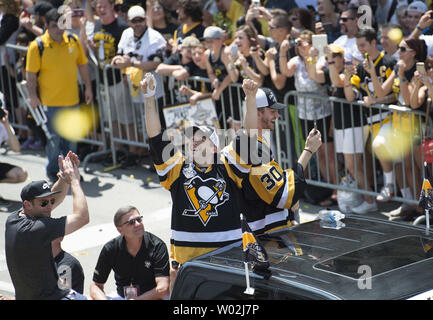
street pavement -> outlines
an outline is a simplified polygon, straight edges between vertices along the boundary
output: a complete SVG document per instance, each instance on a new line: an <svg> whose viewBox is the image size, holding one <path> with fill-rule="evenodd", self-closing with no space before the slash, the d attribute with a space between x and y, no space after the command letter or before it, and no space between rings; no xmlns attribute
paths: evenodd
<svg viewBox="0 0 433 320"><path fill-rule="evenodd" d="M88 295L93 273L100 251L105 243L119 235L113 223L114 214L119 207L129 205L136 206L143 217L145 229L159 237L169 246L171 202L170 194L159 185L156 173L149 170L150 158L145 158L142 164L132 168L120 168L106 172L102 162L88 163L89 170L80 169L83 179L82 186L87 199L90 216L90 223L78 231L65 237L62 243L63 249L72 254L79 260L83 267L85 275L84 295ZM22 187L31 181L45 179L45 166L46 160L43 151L25 150L18 154L10 151L4 154L4 150L0 148L0 162L8 162L25 168L29 174L27 182L18 184L0 184L0 196L10 201L10 205L6 207L0 207L0 234L4 235L5 222L9 213L20 208L20 194ZM14 291L6 265L4 236L0 236L0 294L13 295ZM321 208L301 201L300 212L301 223L315 219L318 212ZM69 193L62 204L53 211L53 217L58 217L72 213L72 197ZM114 277L112 272L105 286L105 291L109 293L115 291ZM387 213L397 207L393 205L386 208L385 212L372 214L377 217L388 219Z"/></svg>

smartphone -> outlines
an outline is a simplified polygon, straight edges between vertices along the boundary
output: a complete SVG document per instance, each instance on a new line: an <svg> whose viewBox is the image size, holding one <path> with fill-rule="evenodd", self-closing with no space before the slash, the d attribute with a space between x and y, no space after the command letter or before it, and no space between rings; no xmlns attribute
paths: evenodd
<svg viewBox="0 0 433 320"><path fill-rule="evenodd" d="M319 56L325 56L324 49L328 44L327 34L319 34L317 35L312 35L312 46L317 49L319 50Z"/></svg>
<svg viewBox="0 0 433 320"><path fill-rule="evenodd" d="M420 74L424 74L426 73L425 66L424 62L417 62L416 65L416 69Z"/></svg>
<svg viewBox="0 0 433 320"><path fill-rule="evenodd" d="M254 50L258 49L257 48L257 39L252 37L251 39L250 37L250 45L253 49Z"/></svg>
<svg viewBox="0 0 433 320"><path fill-rule="evenodd" d="M235 44L233 44L231 48L231 53L234 59L237 59L238 57L238 46Z"/></svg>
<svg viewBox="0 0 433 320"><path fill-rule="evenodd" d="M252 3L253 7L259 7L260 5L260 0L252 0Z"/></svg>
<svg viewBox="0 0 433 320"><path fill-rule="evenodd" d="M84 16L84 9L72 9L72 17L80 17Z"/></svg>

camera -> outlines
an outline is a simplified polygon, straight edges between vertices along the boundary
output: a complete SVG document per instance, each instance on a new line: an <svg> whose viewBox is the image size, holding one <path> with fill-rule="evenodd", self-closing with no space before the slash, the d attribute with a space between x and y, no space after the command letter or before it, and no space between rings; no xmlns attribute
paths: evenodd
<svg viewBox="0 0 433 320"><path fill-rule="evenodd" d="M253 7L259 7L260 5L260 0L252 0L252 3Z"/></svg>
<svg viewBox="0 0 433 320"><path fill-rule="evenodd" d="M290 47L292 48L296 46L299 46L300 45L300 41L297 39L293 40L295 39L290 39Z"/></svg>

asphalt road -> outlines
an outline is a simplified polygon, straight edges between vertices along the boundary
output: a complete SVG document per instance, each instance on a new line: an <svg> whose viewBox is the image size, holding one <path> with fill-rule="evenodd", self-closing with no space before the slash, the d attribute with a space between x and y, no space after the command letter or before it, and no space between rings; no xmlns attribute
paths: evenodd
<svg viewBox="0 0 433 320"><path fill-rule="evenodd" d="M88 295L93 272L101 249L105 243L118 235L113 223L113 215L119 207L126 205L132 205L138 208L144 219L145 229L160 237L165 243L169 245L171 201L169 193L159 185L157 175L147 169L150 159L146 158L141 165L131 168L124 169L120 168L105 173L102 163L89 163L90 172L81 171L84 179L82 186L87 198L90 215L90 223L75 233L65 237L62 244L64 250L74 255L82 264L85 274L84 294ZM29 174L28 181L45 179L45 167L46 160L42 151L24 151L19 154L9 152L5 155L0 148L0 162L6 162L25 167ZM12 202L8 207L0 207L0 234L4 234L4 227L6 219L9 213L19 208L21 204L19 194L26 183L17 184L0 184L0 196ZM14 291L7 268L4 249L4 236L0 236L0 294L13 295ZM301 202L300 214L301 222L305 222L316 218L317 213L321 208ZM72 196L69 194L64 201L53 213L54 218L72 213ZM106 292L115 291L113 272L105 285ZM373 215L387 219L387 212L381 212ZM391 206L386 211L396 208Z"/></svg>

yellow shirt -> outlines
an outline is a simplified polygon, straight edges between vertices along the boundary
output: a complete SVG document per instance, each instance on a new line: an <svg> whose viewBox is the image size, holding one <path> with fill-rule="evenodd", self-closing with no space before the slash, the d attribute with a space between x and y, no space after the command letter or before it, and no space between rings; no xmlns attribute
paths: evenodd
<svg viewBox="0 0 433 320"><path fill-rule="evenodd" d="M78 65L85 65L88 61L83 50L80 42L74 34L75 40L71 39L66 32L63 35L63 39L60 44L52 39L47 31L41 37L44 47L42 58L39 52L37 41L35 40L30 43L27 55L26 71L34 73L39 73L38 80L39 97L43 105L50 106L72 106L79 103L78 74Z"/></svg>

